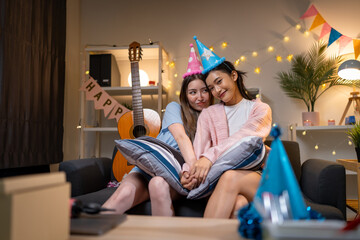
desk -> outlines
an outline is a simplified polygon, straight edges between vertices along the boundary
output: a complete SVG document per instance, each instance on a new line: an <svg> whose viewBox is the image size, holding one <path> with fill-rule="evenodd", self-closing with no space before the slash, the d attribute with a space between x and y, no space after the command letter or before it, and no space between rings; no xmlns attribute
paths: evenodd
<svg viewBox="0 0 360 240"><path fill-rule="evenodd" d="M162 217L150 216L128 215L126 220L115 228L100 236L71 235L69 240L113 240L124 239L128 240L137 239L145 239L150 240L154 239L179 240L184 240L199 239L203 240L228 239L242 239L237 230L239 223L237 219L209 219L185 217Z"/></svg>
<svg viewBox="0 0 360 240"><path fill-rule="evenodd" d="M358 196L358 202L357 207L356 209L359 214L360 200L360 163L356 160L358 159L336 159L337 163L342 164L345 168L345 169L356 172L357 176L357 180Z"/></svg>

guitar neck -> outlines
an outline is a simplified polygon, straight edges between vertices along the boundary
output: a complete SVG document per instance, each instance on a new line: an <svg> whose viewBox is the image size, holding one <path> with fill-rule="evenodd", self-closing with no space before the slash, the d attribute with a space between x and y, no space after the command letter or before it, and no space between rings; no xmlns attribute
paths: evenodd
<svg viewBox="0 0 360 240"><path fill-rule="evenodd" d="M132 98L133 112L133 116L134 126L138 126L139 125L144 126L144 118L142 102L141 88L140 83L139 70L139 66L138 62L131 62L131 66L132 84Z"/></svg>

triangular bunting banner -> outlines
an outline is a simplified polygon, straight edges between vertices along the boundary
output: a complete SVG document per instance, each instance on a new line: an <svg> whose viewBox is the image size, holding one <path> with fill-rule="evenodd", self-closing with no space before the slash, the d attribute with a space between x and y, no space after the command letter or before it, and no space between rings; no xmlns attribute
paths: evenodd
<svg viewBox="0 0 360 240"><path fill-rule="evenodd" d="M323 38L328 34L330 33L328 40L328 44L327 47L329 47L337 40L339 40L339 54L343 54L342 53L347 45L353 40L355 59L359 56L360 52L360 39L353 39L349 37L345 36L330 26L317 10L313 4L307 9L307 10L301 17L301 19L303 19L315 16L315 17L309 29L309 31L310 31L319 26L322 25L322 27L321 32L319 36L319 40Z"/></svg>
<svg viewBox="0 0 360 240"><path fill-rule="evenodd" d="M115 118L117 122L118 122L121 116L127 112L131 111L130 110L126 108L122 105L118 103L116 103L114 107L113 108L113 109L108 117L108 119L112 119Z"/></svg>
<svg viewBox="0 0 360 240"><path fill-rule="evenodd" d="M314 16L318 14L318 12L314 5L311 5L309 9L301 16L301 20L302 19Z"/></svg>
<svg viewBox="0 0 360 240"><path fill-rule="evenodd" d="M326 23L325 22L324 18L318 13L315 18L309 30L310 31L315 28L322 24Z"/></svg>
<svg viewBox="0 0 360 240"><path fill-rule="evenodd" d="M360 53L360 39L353 39L353 43L354 49L355 59L357 59Z"/></svg>
<svg viewBox="0 0 360 240"><path fill-rule="evenodd" d="M342 34L337 31L333 28L331 28L331 30L328 43L328 47L334 42L342 36Z"/></svg>
<svg viewBox="0 0 360 240"><path fill-rule="evenodd" d="M104 111L104 116L107 117L111 111L113 112L113 116L112 117L108 117L108 119L114 118L118 121L119 119L122 115L130 110L121 105L104 90L100 87L96 81L91 77L86 81L84 82L83 83L79 90L81 91L85 91L86 96L86 100L90 100L94 101L94 105L95 109Z"/></svg>
<svg viewBox="0 0 360 240"><path fill-rule="evenodd" d="M341 54L341 53L346 46L352 41L352 38L348 37L343 35L343 37L342 35L339 39L339 54Z"/></svg>
<svg viewBox="0 0 360 240"><path fill-rule="evenodd" d="M104 110L104 116L107 117L108 115L112 110L117 103L116 100L109 96L109 97L104 103L103 112Z"/></svg>
<svg viewBox="0 0 360 240"><path fill-rule="evenodd" d="M329 34L331 30L331 27L326 21L323 25L320 36L319 35L319 39L323 38L325 35Z"/></svg>

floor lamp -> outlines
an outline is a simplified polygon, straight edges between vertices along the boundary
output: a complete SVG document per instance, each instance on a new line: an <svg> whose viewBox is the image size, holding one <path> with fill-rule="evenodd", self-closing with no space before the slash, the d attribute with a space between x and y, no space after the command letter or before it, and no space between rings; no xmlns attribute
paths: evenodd
<svg viewBox="0 0 360 240"><path fill-rule="evenodd" d="M354 59L353 61L352 59L344 62L339 66L338 71L338 75L342 78L348 80L360 80L360 62ZM339 123L339 125L341 125L347 113L350 106L353 101L357 104L358 107L360 107L360 97L358 96L359 92L351 92L351 97L349 98L343 114Z"/></svg>

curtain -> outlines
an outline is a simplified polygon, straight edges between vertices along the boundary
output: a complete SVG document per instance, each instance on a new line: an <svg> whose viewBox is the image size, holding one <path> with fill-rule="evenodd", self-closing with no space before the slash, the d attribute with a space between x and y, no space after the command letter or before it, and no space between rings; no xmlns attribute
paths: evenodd
<svg viewBox="0 0 360 240"><path fill-rule="evenodd" d="M0 36L0 169L46 165L61 162L63 157L62 147L63 135L63 113L64 99L65 65L66 5L66 0L0 0L0 19L1 23Z"/></svg>

